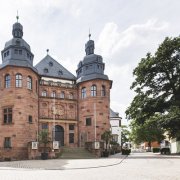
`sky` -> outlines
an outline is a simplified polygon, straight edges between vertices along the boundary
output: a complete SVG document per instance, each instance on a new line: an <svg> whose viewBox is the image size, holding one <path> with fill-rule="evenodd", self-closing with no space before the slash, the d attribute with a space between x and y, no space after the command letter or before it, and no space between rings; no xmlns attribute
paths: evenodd
<svg viewBox="0 0 180 180"><path fill-rule="evenodd" d="M135 94L130 88L134 78L132 74L134 69L143 57L149 52L154 53L165 37L172 37L179 36L180 32L180 22L179 24L180 13L179 9L180 5L180 0L8 0L0 2L0 50L4 48L5 42L12 38L12 26L16 21L17 9L19 16L19 21L23 26L24 34L23 39L29 44L34 55L34 66L47 55L46 49L49 49L49 54L72 73L76 75L77 66L79 62L85 55L85 44L88 40L89 28L91 33L91 39L95 41L95 54L103 55L103 60L105 64L105 72L113 82L111 93L111 108L121 116L123 120L123 124L127 124L125 117L125 111L132 101ZM0 63L2 62L0 58Z"/></svg>

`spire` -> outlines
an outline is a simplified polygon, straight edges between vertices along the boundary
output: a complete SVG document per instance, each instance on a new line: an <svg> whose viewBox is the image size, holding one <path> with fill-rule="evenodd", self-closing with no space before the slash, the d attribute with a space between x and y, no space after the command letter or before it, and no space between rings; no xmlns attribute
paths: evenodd
<svg viewBox="0 0 180 180"><path fill-rule="evenodd" d="M89 29L89 41L91 36L90 31L90 27Z"/></svg>
<svg viewBox="0 0 180 180"><path fill-rule="evenodd" d="M89 30L89 34L88 37L89 35L89 40L85 45L85 49L86 55L94 54L94 48L95 50L94 41L90 39L91 35L90 32L90 28Z"/></svg>
<svg viewBox="0 0 180 180"><path fill-rule="evenodd" d="M17 17L16 15L17 23L18 23L19 16L18 15L18 10L17 12Z"/></svg>
<svg viewBox="0 0 180 180"><path fill-rule="evenodd" d="M49 50L48 48L46 51L48 56Z"/></svg>
<svg viewBox="0 0 180 180"><path fill-rule="evenodd" d="M22 38L23 34L23 26L18 22L19 18L18 11L17 12L17 16L16 17L17 21L14 25L13 23L13 27L12 34L14 38Z"/></svg>

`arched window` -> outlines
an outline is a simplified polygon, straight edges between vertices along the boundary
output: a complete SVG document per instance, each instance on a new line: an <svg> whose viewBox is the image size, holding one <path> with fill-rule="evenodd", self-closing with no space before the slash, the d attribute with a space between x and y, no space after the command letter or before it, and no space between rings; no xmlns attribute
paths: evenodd
<svg viewBox="0 0 180 180"><path fill-rule="evenodd" d="M9 74L8 73L5 77L5 88L9 88L11 83L11 78Z"/></svg>
<svg viewBox="0 0 180 180"><path fill-rule="evenodd" d="M27 78L27 89L33 90L32 89L32 79L29 75Z"/></svg>
<svg viewBox="0 0 180 180"><path fill-rule="evenodd" d="M86 98L86 88L84 86L81 90L81 97L82 99Z"/></svg>
<svg viewBox="0 0 180 180"><path fill-rule="evenodd" d="M105 96L106 94L106 89L104 85L102 85L101 94L101 96Z"/></svg>
<svg viewBox="0 0 180 180"><path fill-rule="evenodd" d="M60 98L64 98L63 99L65 98L65 94L63 90L60 94Z"/></svg>
<svg viewBox="0 0 180 180"><path fill-rule="evenodd" d="M20 74L16 74L16 84L15 82L16 86L17 87L22 87L22 75Z"/></svg>
<svg viewBox="0 0 180 180"><path fill-rule="evenodd" d="M51 93L51 97L55 98L56 96L56 92L54 91Z"/></svg>
<svg viewBox="0 0 180 180"><path fill-rule="evenodd" d="M47 95L47 91L45 90L42 91L42 96L46 97Z"/></svg>
<svg viewBox="0 0 180 180"><path fill-rule="evenodd" d="M96 96L97 92L97 89L96 85L92 85L91 88L91 96Z"/></svg>

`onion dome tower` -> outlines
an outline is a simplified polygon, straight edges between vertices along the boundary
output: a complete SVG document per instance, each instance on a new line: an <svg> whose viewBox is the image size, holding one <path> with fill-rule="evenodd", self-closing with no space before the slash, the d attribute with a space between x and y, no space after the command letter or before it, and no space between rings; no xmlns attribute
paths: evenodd
<svg viewBox="0 0 180 180"><path fill-rule="evenodd" d="M13 37L10 41L6 42L4 48L1 52L2 58L2 63L0 66L0 108L2 113L0 117L1 126L0 127L0 145L1 153L2 157L7 158L11 160L22 159L28 159L28 143L37 140L38 124L38 90L39 74L38 76L37 71L33 66L33 60L34 56L27 42L23 38L23 27L18 21L19 17L17 15L17 22L13 24L13 28L12 33Z"/></svg>
<svg viewBox="0 0 180 180"><path fill-rule="evenodd" d="M37 72L37 71L33 66L33 60L34 56L29 45L23 38L23 27L18 21L19 17L17 15L17 22L13 24L13 27L12 32L13 38L7 42L6 41L4 49L1 51L2 59L2 64L0 67L1 68L2 68L8 65L15 66L28 67L32 69L33 71Z"/></svg>
<svg viewBox="0 0 180 180"><path fill-rule="evenodd" d="M110 121L109 117L110 111L110 90L112 85L112 81L108 77L108 76L104 74L105 65L103 62L102 56L94 54L95 45L93 40L90 39L91 35L89 33L89 40L85 45L85 49L86 55L83 60L79 62L78 69L76 70L77 76L78 95L79 95L78 101L79 129L79 142L80 146L84 146L85 142L101 141L101 136L105 131L110 129Z"/></svg>

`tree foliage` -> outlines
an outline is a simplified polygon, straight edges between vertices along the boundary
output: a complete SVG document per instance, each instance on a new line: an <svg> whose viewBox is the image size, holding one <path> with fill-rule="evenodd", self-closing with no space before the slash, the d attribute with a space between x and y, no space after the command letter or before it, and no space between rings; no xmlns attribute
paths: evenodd
<svg viewBox="0 0 180 180"><path fill-rule="evenodd" d="M48 130L44 129L40 131L39 134L39 142L43 144L44 148L43 146L44 152L46 152L47 148L46 150L47 146L47 145L50 141Z"/></svg>
<svg viewBox="0 0 180 180"><path fill-rule="evenodd" d="M164 130L159 125L157 122L157 115L154 117L149 118L151 119L144 121L146 122L140 125L136 125L138 124L134 121L132 121L130 127L131 125L131 131L130 138L134 143L139 144L143 142L148 142L149 146L151 146L151 142L157 141L159 142L164 139Z"/></svg>
<svg viewBox="0 0 180 180"><path fill-rule="evenodd" d="M108 144L112 138L112 134L111 131L107 130L101 135L101 139L105 141L106 146L106 150L108 145Z"/></svg>
<svg viewBox="0 0 180 180"><path fill-rule="evenodd" d="M121 126L121 145L122 145L127 142L129 142L129 138L130 132L127 127L128 126Z"/></svg>
<svg viewBox="0 0 180 180"><path fill-rule="evenodd" d="M177 129L176 125L179 125L180 113L179 114L180 108L180 36L173 38L166 38L156 51L154 55L147 53L146 57L141 59L141 60L137 67L134 69L133 74L135 76L135 80L132 84L131 88L137 93L133 100L131 104L128 108L126 112L128 119L132 119L139 125L143 125L147 120L153 116L158 113L161 115L157 120L169 133L170 137L175 137L179 136L179 129Z"/></svg>

